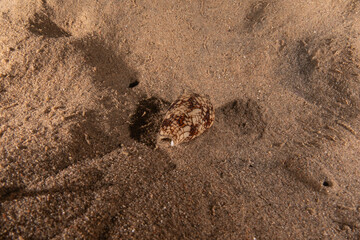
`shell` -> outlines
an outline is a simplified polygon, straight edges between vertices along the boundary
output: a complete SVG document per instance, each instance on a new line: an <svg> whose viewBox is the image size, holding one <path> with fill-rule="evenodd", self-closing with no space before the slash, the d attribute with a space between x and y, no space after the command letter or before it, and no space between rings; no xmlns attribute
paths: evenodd
<svg viewBox="0 0 360 240"><path fill-rule="evenodd" d="M202 134L205 130L209 128L213 125L215 117L214 109L209 97L200 95L195 93L185 94L181 95L178 99L173 102L170 107L166 113L164 118L161 124L158 142L165 140L171 140L171 146L177 145L183 142L186 142Z"/></svg>

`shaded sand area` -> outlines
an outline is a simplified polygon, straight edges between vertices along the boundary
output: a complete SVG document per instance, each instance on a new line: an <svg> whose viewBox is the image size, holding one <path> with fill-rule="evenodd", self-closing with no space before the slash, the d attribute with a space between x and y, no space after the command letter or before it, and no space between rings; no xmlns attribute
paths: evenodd
<svg viewBox="0 0 360 240"><path fill-rule="evenodd" d="M360 2L355 0L295 1L204 1L28 0L0 0L0 239L309 239L360 239ZM156 148L155 140L161 118L171 102L183 92L188 90L209 95L217 115L213 127L192 141L173 148Z"/></svg>

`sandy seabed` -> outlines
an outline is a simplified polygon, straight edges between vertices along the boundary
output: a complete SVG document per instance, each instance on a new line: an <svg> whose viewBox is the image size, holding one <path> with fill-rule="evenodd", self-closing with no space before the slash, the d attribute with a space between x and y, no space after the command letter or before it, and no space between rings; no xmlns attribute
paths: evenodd
<svg viewBox="0 0 360 240"><path fill-rule="evenodd" d="M205 1L31 0L0 0L0 239L360 239L360 2L355 0L294 1L284 0ZM194 140L172 148L156 147L156 136L163 113L184 90L209 95L214 106L216 118L214 126Z"/></svg>

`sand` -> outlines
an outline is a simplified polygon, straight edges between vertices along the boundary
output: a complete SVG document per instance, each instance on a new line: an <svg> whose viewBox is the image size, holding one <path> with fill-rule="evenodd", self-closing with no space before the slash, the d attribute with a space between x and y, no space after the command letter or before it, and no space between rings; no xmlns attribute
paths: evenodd
<svg viewBox="0 0 360 240"><path fill-rule="evenodd" d="M360 239L360 2L355 0L295 1L163 1L21 0L0 0L0 239ZM210 96L216 112L215 124L197 139L172 148L156 147L156 140L160 122L170 103L186 90Z"/></svg>

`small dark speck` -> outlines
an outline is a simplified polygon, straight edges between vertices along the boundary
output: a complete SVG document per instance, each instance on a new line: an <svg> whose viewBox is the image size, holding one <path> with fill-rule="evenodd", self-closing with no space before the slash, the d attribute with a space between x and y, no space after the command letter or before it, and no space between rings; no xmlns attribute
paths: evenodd
<svg viewBox="0 0 360 240"><path fill-rule="evenodd" d="M16 147L19 149L22 150L29 148L28 147L24 145L20 145Z"/></svg>
<svg viewBox="0 0 360 240"><path fill-rule="evenodd" d="M140 82L136 80L134 81L129 84L129 88L133 88L137 86L139 83Z"/></svg>
<svg viewBox="0 0 360 240"><path fill-rule="evenodd" d="M174 170L175 168L176 170L177 165L174 163L170 162L168 166L170 171Z"/></svg>
<svg viewBox="0 0 360 240"><path fill-rule="evenodd" d="M323 186L327 187L331 187L332 185L332 183L328 181L324 181L323 184Z"/></svg>

